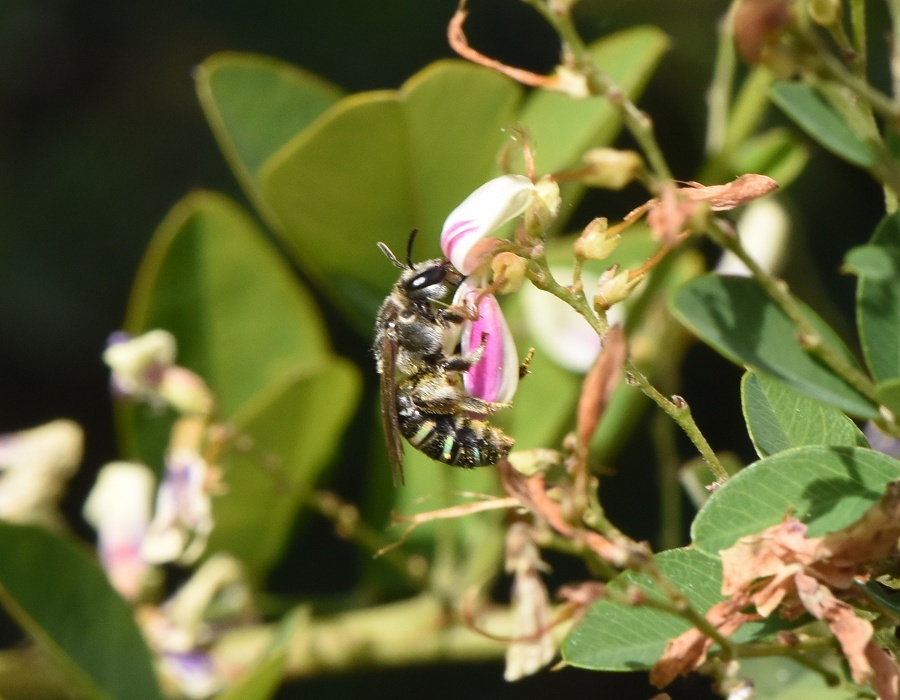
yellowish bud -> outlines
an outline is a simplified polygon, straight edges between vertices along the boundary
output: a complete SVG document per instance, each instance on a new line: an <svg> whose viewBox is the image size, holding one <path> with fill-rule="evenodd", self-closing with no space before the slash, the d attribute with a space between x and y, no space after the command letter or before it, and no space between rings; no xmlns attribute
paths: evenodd
<svg viewBox="0 0 900 700"><path fill-rule="evenodd" d="M590 91L586 77L583 73L576 71L569 67L564 65L559 65L556 69L553 78L548 87L554 91L563 93L575 99L583 99L590 96Z"/></svg>
<svg viewBox="0 0 900 700"><path fill-rule="evenodd" d="M201 378L190 370L177 366L172 366L165 370L158 388L160 396L179 413L186 414L196 414L207 416L212 412L214 405L212 393Z"/></svg>
<svg viewBox="0 0 900 700"><path fill-rule="evenodd" d="M619 150L611 148L595 148L587 152L583 158L588 167L588 173L584 176L583 181L590 186L614 190L620 190L630 183L644 168L644 161L637 152L629 150Z"/></svg>
<svg viewBox="0 0 900 700"><path fill-rule="evenodd" d="M497 288L497 292L505 294L515 291L520 287L525 275L525 261L519 256L511 252L501 252L492 259L491 264L494 280L503 280L502 284Z"/></svg>
<svg viewBox="0 0 900 700"><path fill-rule="evenodd" d="M593 219L584 230L582 235L573 245L576 256L582 259L601 260L609 256L618 245L621 238L619 227L609 228L607 219L602 217Z"/></svg>
<svg viewBox="0 0 900 700"><path fill-rule="evenodd" d="M594 307L599 311L605 311L615 304L627 298L635 287L639 284L644 275L638 275L631 279L629 270L619 271L619 265L613 265L601 275L594 299Z"/></svg>
<svg viewBox="0 0 900 700"><path fill-rule="evenodd" d="M527 233L534 238L541 238L556 218L559 212L561 201L559 187L556 181L549 176L544 176L535 184L532 198L525 213L525 225Z"/></svg>

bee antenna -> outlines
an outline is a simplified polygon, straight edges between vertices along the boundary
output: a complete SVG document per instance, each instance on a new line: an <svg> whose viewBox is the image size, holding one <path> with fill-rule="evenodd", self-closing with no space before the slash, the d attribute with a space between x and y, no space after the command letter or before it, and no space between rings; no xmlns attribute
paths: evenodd
<svg viewBox="0 0 900 700"><path fill-rule="evenodd" d="M406 259L408 267L412 269L413 265L411 258L412 256L412 251L415 239L418 232L418 228L412 228L407 244Z"/></svg>
<svg viewBox="0 0 900 700"><path fill-rule="evenodd" d="M377 245L378 247L383 253L392 263L396 267L403 270L407 269L395 256L388 246L382 242L378 242Z"/></svg>

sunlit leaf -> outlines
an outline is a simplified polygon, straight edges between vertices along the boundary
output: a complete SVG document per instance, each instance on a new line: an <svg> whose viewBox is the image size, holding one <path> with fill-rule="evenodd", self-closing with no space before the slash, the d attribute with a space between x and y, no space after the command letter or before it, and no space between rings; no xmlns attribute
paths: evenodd
<svg viewBox="0 0 900 700"><path fill-rule="evenodd" d="M222 415L230 417L273 381L279 380L289 371L317 366L324 358L328 345L322 321L314 302L249 217L231 201L217 193L193 193L176 205L160 226L152 240L138 274L129 304L126 331L137 334L158 327L174 333L178 343L178 363L198 373L215 392ZM159 417L142 410L127 414L121 423L127 453L139 455L150 464L158 463L162 449Z"/></svg>
<svg viewBox="0 0 900 700"><path fill-rule="evenodd" d="M299 369L284 376L235 415L233 421L238 437L236 446L221 459L228 490L213 499L215 526L209 545L210 551L225 550L242 560L252 578L260 578L275 563L291 533L297 511L305 502L341 440L357 401L360 385L357 369L347 361L334 357L311 369ZM242 450L239 446L249 438L251 448Z"/></svg>
<svg viewBox="0 0 900 700"><path fill-rule="evenodd" d="M900 478L900 461L873 450L856 447L805 446L790 449L762 459L747 467L731 478L714 493L699 512L692 526L692 535L695 546L711 554L732 546L740 537L756 533L779 523L788 515L797 518L809 526L809 536L816 536L841 529L856 521L867 509L880 500L888 483Z"/></svg>
<svg viewBox="0 0 900 700"><path fill-rule="evenodd" d="M727 358L739 364L767 373L812 398L835 406L852 415L868 418L878 417L877 409L870 401L804 350L797 339L795 327L784 312L773 302L752 279L723 277L711 273L689 283L676 292L671 301L673 312L688 327ZM851 356L835 333L810 310L805 310L823 340L850 360Z"/></svg>
<svg viewBox="0 0 900 700"><path fill-rule="evenodd" d="M586 615L567 637L562 648L563 660L570 665L594 670L615 671L647 670L659 659L669 641L689 629L690 623L679 617L650 607L624 605L601 599L593 604ZM722 567L719 558L695 549L686 548L665 551L656 555L655 560L660 572L676 585L696 610L704 613L721 599ZM609 585L621 593L634 585L650 596L662 598L662 594L649 577L626 571ZM745 624L734 636L735 641L744 642L763 636L776 628L775 622Z"/></svg>
<svg viewBox="0 0 900 700"><path fill-rule="evenodd" d="M79 547L40 528L0 523L0 603L22 628L56 660L81 697L103 700L159 700L160 696L147 646L134 621L131 610L112 588L98 565Z"/></svg>
<svg viewBox="0 0 900 700"><path fill-rule="evenodd" d="M219 145L236 175L258 204L257 180L260 168L267 158L307 126L342 96L342 92L322 79L292 65L267 56L245 53L226 52L213 55L198 66L194 75L199 100Z"/></svg>
<svg viewBox="0 0 900 700"><path fill-rule="evenodd" d="M862 250L857 249L848 255L848 264L855 267L860 277L857 292L857 318L863 353L867 364L876 380L887 381L900 378L900 273L900 214L892 214L883 219L874 233L870 244Z"/></svg>
<svg viewBox="0 0 900 700"><path fill-rule="evenodd" d="M772 85L771 92L772 100L812 138L829 151L849 162L864 168L872 168L875 163L874 155L870 147L854 133L847 123L828 103L814 87L801 82L777 82Z"/></svg>
<svg viewBox="0 0 900 700"><path fill-rule="evenodd" d="M856 424L838 409L811 399L795 391L785 384L764 374L748 371L742 379L742 406L750 435L758 454L763 457L793 447L805 445L839 445L868 447L868 443Z"/></svg>

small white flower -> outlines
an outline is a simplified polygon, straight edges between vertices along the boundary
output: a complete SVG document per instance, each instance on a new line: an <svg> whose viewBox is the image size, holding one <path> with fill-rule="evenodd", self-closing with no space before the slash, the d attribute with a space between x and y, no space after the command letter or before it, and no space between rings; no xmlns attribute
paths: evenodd
<svg viewBox="0 0 900 700"><path fill-rule="evenodd" d="M83 433L79 425L70 420L57 420L32 429L0 436L0 519L16 522L37 522L54 525L58 519L56 508L65 484L77 469L82 457L83 445Z"/></svg>
<svg viewBox="0 0 900 700"><path fill-rule="evenodd" d="M790 236L790 221L783 207L773 197L751 201L736 224L740 241L749 255L765 271L777 275L784 263ZM742 276L750 276L750 271L739 258L730 251L726 251L717 264L715 272L721 275Z"/></svg>
<svg viewBox="0 0 900 700"><path fill-rule="evenodd" d="M196 560L202 553L213 527L210 486L215 477L211 468L200 454L188 449L175 449L167 456L164 479L158 490L154 515L143 543L142 551L144 558L153 563L173 562L190 563Z"/></svg>
<svg viewBox="0 0 900 700"><path fill-rule="evenodd" d="M84 505L83 513L86 520L97 530L99 555L103 566L114 588L127 600L137 600L151 567L141 554L142 543L150 523L150 510L155 480L152 471L143 464L128 462L114 462L104 466L99 472L97 480Z"/></svg>

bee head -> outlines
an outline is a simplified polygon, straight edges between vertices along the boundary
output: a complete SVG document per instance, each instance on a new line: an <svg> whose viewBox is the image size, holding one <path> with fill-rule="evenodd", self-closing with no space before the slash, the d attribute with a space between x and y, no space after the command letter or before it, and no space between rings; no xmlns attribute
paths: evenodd
<svg viewBox="0 0 900 700"><path fill-rule="evenodd" d="M443 298L462 281L463 277L452 265L449 261L437 258L413 264L411 261L410 250L415 233L414 229L409 241L406 263L399 261L386 244L379 242L378 246L395 267L403 271L395 288L410 300L425 302L435 301Z"/></svg>

